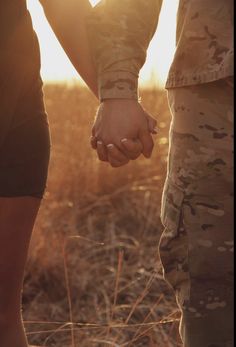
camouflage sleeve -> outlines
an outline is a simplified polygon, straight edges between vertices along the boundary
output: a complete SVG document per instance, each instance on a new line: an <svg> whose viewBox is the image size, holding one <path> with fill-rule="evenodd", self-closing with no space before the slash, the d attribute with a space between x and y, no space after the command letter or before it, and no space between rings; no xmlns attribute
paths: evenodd
<svg viewBox="0 0 236 347"><path fill-rule="evenodd" d="M99 96L101 100L109 98L138 98L138 91L137 93L139 71L145 62L147 48L156 29L161 8L162 0L102 0L98 5L94 7L88 21L88 26L93 56L98 72L98 80Z"/></svg>

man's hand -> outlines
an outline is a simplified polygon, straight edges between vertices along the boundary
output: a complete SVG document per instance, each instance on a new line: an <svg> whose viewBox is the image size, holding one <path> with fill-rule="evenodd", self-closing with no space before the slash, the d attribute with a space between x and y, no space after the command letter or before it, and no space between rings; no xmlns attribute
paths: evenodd
<svg viewBox="0 0 236 347"><path fill-rule="evenodd" d="M130 99L108 99L101 103L96 116L92 131L91 146L98 151L97 152L99 159L103 161L109 161L112 166L115 167L121 166L127 163L130 159L135 160L142 152L145 157L150 158L153 148L153 141L151 133L155 133L156 120L146 113L146 112L138 102L138 101Z"/></svg>

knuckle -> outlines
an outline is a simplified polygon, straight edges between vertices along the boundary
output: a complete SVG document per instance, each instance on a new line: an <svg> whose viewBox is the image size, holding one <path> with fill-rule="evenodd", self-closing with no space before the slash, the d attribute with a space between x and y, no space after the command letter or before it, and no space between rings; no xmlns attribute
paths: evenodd
<svg viewBox="0 0 236 347"><path fill-rule="evenodd" d="M97 143L97 140L92 138L90 141L90 143L93 148L96 147Z"/></svg>
<svg viewBox="0 0 236 347"><path fill-rule="evenodd" d="M110 165L114 168L116 168L120 166L120 164L119 163L111 162L110 161Z"/></svg>
<svg viewBox="0 0 236 347"><path fill-rule="evenodd" d="M128 158L127 160L119 161L121 162L115 161L117 162L111 162L111 164L110 162L111 166L115 168L120 167L128 163L129 162Z"/></svg>
<svg viewBox="0 0 236 347"><path fill-rule="evenodd" d="M106 160L105 156L98 152L97 153L98 159L101 161L106 161Z"/></svg>
<svg viewBox="0 0 236 347"><path fill-rule="evenodd" d="M122 161L120 166L121 166L125 165L129 163L129 159L125 159L127 160Z"/></svg>
<svg viewBox="0 0 236 347"><path fill-rule="evenodd" d="M132 160L136 160L139 156L139 154L135 154L137 155L133 155L130 159Z"/></svg>

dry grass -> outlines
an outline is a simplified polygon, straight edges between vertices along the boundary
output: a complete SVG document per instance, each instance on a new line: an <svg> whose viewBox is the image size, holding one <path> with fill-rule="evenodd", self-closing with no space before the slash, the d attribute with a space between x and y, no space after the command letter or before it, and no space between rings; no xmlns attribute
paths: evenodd
<svg viewBox="0 0 236 347"><path fill-rule="evenodd" d="M96 99L85 89L76 87L70 88L63 86L46 86L45 91L46 103L50 121L53 145L47 193L40 212L31 246L30 257L27 267L24 286L23 305L24 318L29 341L33 344L61 347L133 347L175 347L180 346L177 332L179 315L172 292L163 280L157 251L157 247L162 228L159 218L162 187L165 176L168 145L167 139L170 119L165 92L157 90L142 91L143 104L158 119L159 133L156 139L156 146L151 161L141 158L125 167L113 170L105 163L98 162L95 153L91 151L89 143L90 129L97 105Z"/></svg>

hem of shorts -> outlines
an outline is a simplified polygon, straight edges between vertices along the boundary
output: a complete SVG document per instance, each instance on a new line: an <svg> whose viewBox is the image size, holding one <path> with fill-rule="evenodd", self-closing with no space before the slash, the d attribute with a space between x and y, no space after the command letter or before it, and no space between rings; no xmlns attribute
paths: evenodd
<svg viewBox="0 0 236 347"><path fill-rule="evenodd" d="M194 85L203 84L213 82L224 78L229 77L234 75L234 71L233 66L230 66L218 71L214 71L197 74L184 74L180 77L175 74L176 73L169 74L165 85L165 89L166 89L189 86Z"/></svg>

